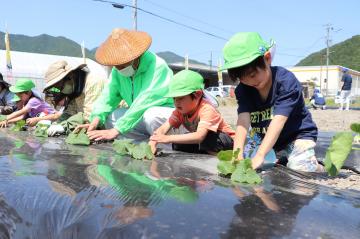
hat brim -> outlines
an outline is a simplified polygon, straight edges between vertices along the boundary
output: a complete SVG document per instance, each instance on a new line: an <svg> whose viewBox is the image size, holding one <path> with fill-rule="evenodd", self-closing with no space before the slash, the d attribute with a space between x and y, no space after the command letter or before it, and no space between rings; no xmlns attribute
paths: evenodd
<svg viewBox="0 0 360 239"><path fill-rule="evenodd" d="M87 65L83 63L81 63L72 67L68 70L62 73L58 76L53 79L46 84L43 91L44 91L51 87L62 80L63 78L67 76L70 72L75 70L84 68Z"/></svg>
<svg viewBox="0 0 360 239"><path fill-rule="evenodd" d="M146 32L134 31L127 31L126 39L121 46L122 43L112 39L112 35L103 43L100 46L96 51L95 57L97 62L102 65L109 66L113 66L122 65L128 63L141 56L144 52L148 50L152 42L151 37Z"/></svg>
<svg viewBox="0 0 360 239"><path fill-rule="evenodd" d="M194 90L190 91L184 91L170 92L163 97L169 98L180 97L188 95L197 90L192 91Z"/></svg>
<svg viewBox="0 0 360 239"><path fill-rule="evenodd" d="M14 93L19 93L27 91L30 91L32 89L26 90L20 89L15 86L11 86L10 88L9 86L9 90Z"/></svg>
<svg viewBox="0 0 360 239"><path fill-rule="evenodd" d="M250 57L239 59L239 60L226 63L220 68L220 71L222 71L233 68L240 67L246 65L250 63L258 57L263 55L259 54L257 54Z"/></svg>

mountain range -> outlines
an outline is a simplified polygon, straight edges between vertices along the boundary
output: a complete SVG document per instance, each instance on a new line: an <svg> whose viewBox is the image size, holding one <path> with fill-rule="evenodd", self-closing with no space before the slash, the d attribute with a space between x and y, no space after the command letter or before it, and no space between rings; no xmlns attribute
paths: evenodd
<svg viewBox="0 0 360 239"><path fill-rule="evenodd" d="M9 34L11 50L15 51L37 53L59 55L81 57L81 46L77 42L61 36L56 37L45 34L33 37L19 34ZM329 65L341 65L355 70L360 71L360 35L356 35L344 41L330 47ZM326 49L321 50L311 54L300 61L296 66L301 66L322 65L326 64ZM170 51L165 51L156 53L168 63L184 62L184 57L178 55ZM86 55L89 59L94 59L96 48L92 49L85 49ZM200 62L189 58L190 63L206 65L206 64ZM4 41L0 40L0 49L5 49L5 45ZM0 31L0 39L4 39L5 33Z"/></svg>
<svg viewBox="0 0 360 239"><path fill-rule="evenodd" d="M25 52L46 54L78 57L82 57L81 49L81 45L74 41L61 36L57 37L52 36L45 34L33 37L19 34L9 34L10 43L10 47L12 51L16 51ZM184 62L184 58L172 52L168 51L156 53L161 57L168 63ZM90 50L86 48L85 49L86 58L87 57L94 60L95 56L96 48ZM195 60L189 59L189 63L200 64L205 65L205 64ZM2 40L0 40L0 49L5 49L5 42ZM5 33L0 31L0 39L4 39Z"/></svg>
<svg viewBox="0 0 360 239"><path fill-rule="evenodd" d="M339 65L359 71L360 71L360 35L355 35L349 39L334 45L329 48L330 55L329 60L329 65ZM326 48L311 54L305 58L300 61L297 65L298 66L326 65Z"/></svg>

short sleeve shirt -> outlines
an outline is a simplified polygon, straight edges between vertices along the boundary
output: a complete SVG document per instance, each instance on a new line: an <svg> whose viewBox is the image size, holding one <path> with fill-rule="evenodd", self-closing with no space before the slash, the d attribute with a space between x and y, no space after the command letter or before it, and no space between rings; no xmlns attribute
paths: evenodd
<svg viewBox="0 0 360 239"><path fill-rule="evenodd" d="M341 81L344 82L343 87L342 85L342 90L351 90L352 81L352 77L348 74L346 74L348 73L344 74Z"/></svg>
<svg viewBox="0 0 360 239"><path fill-rule="evenodd" d="M282 115L288 117L288 119L283 128L277 141L274 146L274 150L280 150L286 147L286 145L297 139L313 139L315 142L317 138L317 127L313 121L310 113L305 106L305 105L302 93L302 86L293 73L281 67L271 67L272 75L272 85L267 98L265 101L262 100L258 91L253 87L245 85L241 83L237 86L235 92L238 103L238 113L249 112L252 130L252 133L256 133L262 138L264 137L274 115Z"/></svg>
<svg viewBox="0 0 360 239"><path fill-rule="evenodd" d="M234 130L227 124L219 112L212 106L210 102L203 98L195 112L191 115L184 115L180 112L178 110L174 110L172 114L169 119L170 125L175 128L179 128L182 124L190 132L195 132L201 129L206 129L215 132L222 132L227 134L230 136L234 136L235 134Z"/></svg>
<svg viewBox="0 0 360 239"><path fill-rule="evenodd" d="M30 117L35 117L39 116L40 113L44 113L46 115L55 113L55 111L53 107L52 107L47 103L46 102L35 97L32 97L28 102L25 107L29 109L30 109L29 114Z"/></svg>

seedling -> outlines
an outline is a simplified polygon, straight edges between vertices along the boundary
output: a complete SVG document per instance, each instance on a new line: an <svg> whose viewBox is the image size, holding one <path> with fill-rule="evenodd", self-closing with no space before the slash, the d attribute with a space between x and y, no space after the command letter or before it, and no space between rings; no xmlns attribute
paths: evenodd
<svg viewBox="0 0 360 239"><path fill-rule="evenodd" d="M326 152L324 163L326 171L327 171L329 176L335 176L337 175L344 164L352 148L353 137L351 132L340 132L342 133L338 133L334 136L330 145Z"/></svg>
<svg viewBox="0 0 360 239"><path fill-rule="evenodd" d="M36 128L34 132L34 135L37 137L48 137L47 130L49 127L49 125L45 124L38 123L36 126Z"/></svg>
<svg viewBox="0 0 360 239"><path fill-rule="evenodd" d="M90 145L90 140L86 133L86 128L82 129L78 132L77 133L71 132L67 138L66 138L65 142L69 144L78 145Z"/></svg>
<svg viewBox="0 0 360 239"><path fill-rule="evenodd" d="M139 160L146 159L150 160L154 159L154 155L152 154L150 146L147 143L143 142L139 144L136 144L132 143L132 140L126 139L122 140L115 140L113 144L113 147L116 152L121 155L128 155L133 158Z"/></svg>
<svg viewBox="0 0 360 239"><path fill-rule="evenodd" d="M10 129L12 131L26 131L25 124L26 126L26 124L25 120L19 120L21 121L17 121Z"/></svg>
<svg viewBox="0 0 360 239"><path fill-rule="evenodd" d="M351 127L351 130L358 134L360 134L360 123L355 123L351 124L350 129Z"/></svg>
<svg viewBox="0 0 360 239"><path fill-rule="evenodd" d="M261 178L251 166L251 159L247 158L242 160L237 160L238 155L240 150L238 148L236 151L228 150L224 151L220 151L217 156L220 161L217 166L219 173L226 176L231 175L231 181L236 183L240 183L257 184L262 182Z"/></svg>

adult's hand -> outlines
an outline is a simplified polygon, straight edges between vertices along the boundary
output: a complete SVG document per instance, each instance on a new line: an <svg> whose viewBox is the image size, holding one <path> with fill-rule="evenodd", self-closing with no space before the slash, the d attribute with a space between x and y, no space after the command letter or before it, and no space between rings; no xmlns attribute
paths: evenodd
<svg viewBox="0 0 360 239"><path fill-rule="evenodd" d="M86 131L89 132L95 130L96 130L97 127L100 121L99 118L94 118L92 122L89 124L82 124L77 126L74 130L75 133L79 132L80 130L84 128L88 130Z"/></svg>
<svg viewBox="0 0 360 239"><path fill-rule="evenodd" d="M114 128L106 130L95 130L89 131L89 128L87 134L90 140L96 140L94 141L105 140L111 140L116 138L119 134L119 132Z"/></svg>

